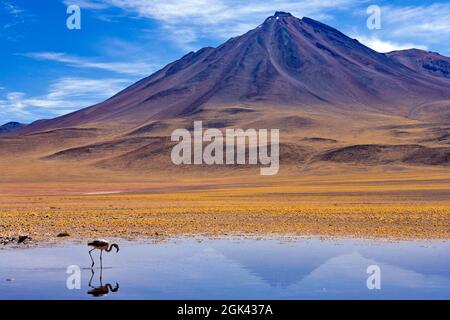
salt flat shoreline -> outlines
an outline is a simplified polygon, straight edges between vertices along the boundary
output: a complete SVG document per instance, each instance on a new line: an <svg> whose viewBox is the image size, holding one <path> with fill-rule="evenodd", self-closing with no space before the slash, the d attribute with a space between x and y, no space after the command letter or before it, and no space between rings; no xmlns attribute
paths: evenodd
<svg viewBox="0 0 450 320"><path fill-rule="evenodd" d="M192 234L188 235L166 236L157 238L155 237L118 238L110 237L106 239L111 243L119 243L121 246L170 244L175 244L191 240L200 243L206 241L224 240L236 243L243 243L247 241L275 241L284 244L315 240L327 242L334 242L338 245L343 241L353 241L375 245L382 243L421 243L425 245L436 243L446 243L450 242L450 237L444 238L414 238L398 237L394 238L390 237L368 237L344 236L322 235L305 235L271 234L239 234L217 235L209 235ZM37 241L33 240L23 244L18 244L0 245L0 252L6 250L19 250L73 246L87 246L87 243L93 239L89 238L78 238L70 237L62 239L56 238L51 238Z"/></svg>
<svg viewBox="0 0 450 320"><path fill-rule="evenodd" d="M147 240L156 241L179 237L303 237L340 237L395 240L450 239L450 211L448 205L395 205L389 204L373 205L285 204L259 205L229 204L225 207L200 204L181 207L175 205L158 207L148 206L148 199L133 196L134 202L144 202L142 206L124 206L123 201L131 201L127 195L115 195L100 199L96 196L88 202L78 202L74 205L72 197L65 197L65 201L59 202L59 207L52 203L38 206L34 204L27 208L0 208L0 237L16 237L20 235L30 235L32 245L43 243L62 243L66 241L87 241L96 238L117 238L135 241ZM105 201L115 203L111 206L102 204ZM65 208L68 203L71 208Z"/></svg>

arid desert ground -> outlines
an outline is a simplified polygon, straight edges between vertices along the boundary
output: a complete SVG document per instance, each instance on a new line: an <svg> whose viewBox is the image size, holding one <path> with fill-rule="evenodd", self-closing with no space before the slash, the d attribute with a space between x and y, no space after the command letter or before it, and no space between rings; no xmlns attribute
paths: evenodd
<svg viewBox="0 0 450 320"><path fill-rule="evenodd" d="M84 240L97 237L137 239L149 238L159 240L175 236L191 235L208 236L246 235L261 236L329 236L396 239L449 239L450 221L450 174L447 170L425 169L420 173L407 171L402 173L385 171L365 169L366 174L345 174L345 167L342 172L331 175L306 174L296 177L276 177L257 182L243 174L237 183L235 176L213 179L183 178L169 183L158 179L138 183L130 181L113 182L56 182L2 183L0 187L0 233L4 238L19 235L29 235L37 242L54 242Z"/></svg>

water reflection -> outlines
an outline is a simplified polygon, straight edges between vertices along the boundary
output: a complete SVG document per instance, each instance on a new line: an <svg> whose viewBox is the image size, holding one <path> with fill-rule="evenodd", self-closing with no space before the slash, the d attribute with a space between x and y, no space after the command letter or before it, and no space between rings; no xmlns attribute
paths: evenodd
<svg viewBox="0 0 450 320"><path fill-rule="evenodd" d="M333 239L329 240L300 238L295 240L271 239L258 240L252 239L178 239L163 243L121 243L121 254L108 256L107 265L93 271L87 266L91 264L84 245L73 245L57 247L16 250L0 250L0 299L89 299L103 297L110 299L268 299L448 299L450 295L450 241L411 241L395 242L349 239ZM65 285L67 279L66 268L70 265L86 266L81 271L83 290L68 290ZM368 277L367 270L368 265L378 265L381 270L381 290L368 290L366 283ZM5 281L13 277L15 281Z"/></svg>
<svg viewBox="0 0 450 320"><path fill-rule="evenodd" d="M87 292L88 294L93 296L94 297L102 297L108 295L111 291L111 293L115 293L119 291L119 285L116 281L116 284L114 288L110 283L103 285L103 267L100 268L99 279L99 286L95 286L91 284L95 275L95 273L94 269L91 269L91 277L88 286L92 289Z"/></svg>

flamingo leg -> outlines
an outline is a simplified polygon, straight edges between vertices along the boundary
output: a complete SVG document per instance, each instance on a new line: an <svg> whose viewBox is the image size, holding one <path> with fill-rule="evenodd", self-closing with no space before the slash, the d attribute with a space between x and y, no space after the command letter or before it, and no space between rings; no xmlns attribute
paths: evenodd
<svg viewBox="0 0 450 320"><path fill-rule="evenodd" d="M101 250L100 257L101 269L101 271L103 267L102 266L102 256L103 250Z"/></svg>
<svg viewBox="0 0 450 320"><path fill-rule="evenodd" d="M94 262L93 258L91 254L92 251L96 249L94 248L90 250L89 253L92 263L91 268L93 267L95 263Z"/></svg>
<svg viewBox="0 0 450 320"><path fill-rule="evenodd" d="M93 287L92 286L92 282L94 275L94 271L95 270L91 269L91 277L88 285L90 286L88 287L95 288Z"/></svg>
<svg viewBox="0 0 450 320"><path fill-rule="evenodd" d="M100 276L100 285L103 286L102 275L103 270L102 265L101 263Z"/></svg>

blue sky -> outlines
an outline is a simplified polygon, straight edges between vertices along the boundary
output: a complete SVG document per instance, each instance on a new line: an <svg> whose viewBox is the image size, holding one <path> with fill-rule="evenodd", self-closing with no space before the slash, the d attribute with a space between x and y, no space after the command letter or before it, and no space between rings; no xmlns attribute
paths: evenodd
<svg viewBox="0 0 450 320"><path fill-rule="evenodd" d="M47 0L36 1L24 0L0 0L0 65L0 124L9 121L31 122L38 119L55 117L102 101L120 90L189 52L207 46L216 46L230 38L254 28L276 11L288 11L300 18L307 16L326 23L355 38L376 50L384 52L415 47L438 52L450 57L450 1L418 1L310 0L275 0L271 1L249 0L244 1L230 0ZM81 30L69 30L66 25L67 7L75 3L81 7ZM369 30L366 25L368 15L366 11L370 5L378 5L381 9L381 30Z"/></svg>

